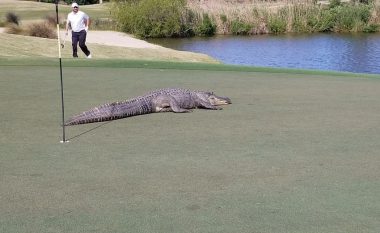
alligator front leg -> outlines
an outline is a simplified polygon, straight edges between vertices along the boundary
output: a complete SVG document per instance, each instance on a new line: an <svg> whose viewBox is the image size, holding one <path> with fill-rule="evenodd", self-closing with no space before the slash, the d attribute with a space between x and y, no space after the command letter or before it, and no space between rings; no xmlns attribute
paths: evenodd
<svg viewBox="0 0 380 233"><path fill-rule="evenodd" d="M197 107L202 108L214 110L220 110L223 108L216 106L215 106L208 102L201 100L203 101L199 101L198 104L199 106Z"/></svg>
<svg viewBox="0 0 380 233"><path fill-rule="evenodd" d="M183 113L190 112L190 110L182 108L181 107L174 97L167 95L159 95L152 100L153 108L157 112L167 112L171 111L177 113Z"/></svg>

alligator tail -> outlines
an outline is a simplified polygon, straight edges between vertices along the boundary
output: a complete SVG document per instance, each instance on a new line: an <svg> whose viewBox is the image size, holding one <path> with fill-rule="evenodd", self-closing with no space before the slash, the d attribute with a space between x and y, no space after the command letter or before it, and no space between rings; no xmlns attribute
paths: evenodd
<svg viewBox="0 0 380 233"><path fill-rule="evenodd" d="M143 99L133 99L128 101L120 102L108 103L91 109L71 118L67 121L66 121L64 125L67 126L83 124L91 123L109 121L129 117L145 114L152 113L152 107L150 103Z"/></svg>

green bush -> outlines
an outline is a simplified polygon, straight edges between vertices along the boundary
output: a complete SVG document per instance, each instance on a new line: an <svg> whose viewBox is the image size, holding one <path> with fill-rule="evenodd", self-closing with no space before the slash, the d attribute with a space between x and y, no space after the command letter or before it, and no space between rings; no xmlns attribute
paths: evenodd
<svg viewBox="0 0 380 233"><path fill-rule="evenodd" d="M269 22L268 24L270 32L276 34L284 33L286 32L287 22L281 17L277 15L273 15L269 18Z"/></svg>
<svg viewBox="0 0 380 233"><path fill-rule="evenodd" d="M225 14L221 14L220 16L220 20L221 20L223 24L227 23L227 16Z"/></svg>
<svg viewBox="0 0 380 233"><path fill-rule="evenodd" d="M112 7L113 11L111 14L113 14L121 30L130 33L132 33L140 37L146 38L153 37L165 37L180 36L183 28L182 17L183 10L186 4L185 0L143 0L139 1L116 2L114 7Z"/></svg>
<svg viewBox="0 0 380 233"><path fill-rule="evenodd" d="M115 23L113 20L105 18L106 19L101 19L97 18L91 21L91 29L94 30L116 30Z"/></svg>
<svg viewBox="0 0 380 233"><path fill-rule="evenodd" d="M253 25L246 23L239 19L235 20L234 19L231 23L231 29L230 29L232 34L235 35L246 35L250 34L253 27Z"/></svg>
<svg viewBox="0 0 380 233"><path fill-rule="evenodd" d="M368 24L370 25L366 25L363 29L363 32L367 33L371 33L378 32L380 28L380 25L372 24Z"/></svg>
<svg viewBox="0 0 380 233"><path fill-rule="evenodd" d="M208 14L203 14L203 16L199 21L199 22L196 27L195 31L196 35L203 36L211 36L215 34L216 30L216 25L209 16Z"/></svg>
<svg viewBox="0 0 380 233"><path fill-rule="evenodd" d="M329 6L330 8L334 8L341 5L341 3L342 5L341 0L330 0L329 3L330 3Z"/></svg>
<svg viewBox="0 0 380 233"><path fill-rule="evenodd" d="M358 6L352 5L347 5L349 4L345 5L341 5L336 7L329 10L333 16L334 24L333 30L336 31L357 31L353 29L358 25L366 25L368 22L370 18L371 14L370 10L370 6L362 4L356 5Z"/></svg>
<svg viewBox="0 0 380 233"><path fill-rule="evenodd" d="M316 26L317 31L322 32L327 32L331 31L334 26L335 15L329 10L323 10L325 11L321 11L319 15L319 19Z"/></svg>

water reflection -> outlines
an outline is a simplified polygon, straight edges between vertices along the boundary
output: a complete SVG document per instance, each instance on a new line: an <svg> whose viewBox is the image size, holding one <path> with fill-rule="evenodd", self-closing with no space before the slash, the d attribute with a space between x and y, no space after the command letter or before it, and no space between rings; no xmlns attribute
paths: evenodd
<svg viewBox="0 0 380 233"><path fill-rule="evenodd" d="M283 35L275 36L271 35L249 36L245 37L241 36L218 36L210 38L163 39L150 40L150 42L174 49L188 51L198 52L207 54L227 64L247 65L254 66L295 68L343 71L361 73L380 73L380 69L378 62L380 59L380 34L329 34L325 33L321 34L316 34L294 35Z"/></svg>

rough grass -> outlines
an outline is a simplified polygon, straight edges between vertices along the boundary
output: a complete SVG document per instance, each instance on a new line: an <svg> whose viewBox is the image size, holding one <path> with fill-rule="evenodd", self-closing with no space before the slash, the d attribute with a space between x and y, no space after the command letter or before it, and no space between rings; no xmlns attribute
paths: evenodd
<svg viewBox="0 0 380 233"><path fill-rule="evenodd" d="M199 65L200 69L194 64L135 62L116 60L63 60L66 115L70 116L97 105L136 96L156 88L176 86L194 89L211 90L230 97L234 103L220 111L197 110L188 114L153 114L114 121L106 124L92 124L65 128L69 143L61 144L61 120L58 63L56 59L0 59L0 178L0 232L14 233L35 232L164 232L211 232L354 233L358 232L377 233L380 227L378 219L380 206L379 197L380 187L379 176L380 126L379 122L380 76L344 75L287 72L269 69L264 72L223 65Z"/></svg>
<svg viewBox="0 0 380 233"><path fill-rule="evenodd" d="M6 0L2 0L0 3L0 17L4 16L8 12L13 12L17 14L24 23L33 22L37 20L42 20L48 15L55 13L55 4L38 2L30 1ZM89 14L92 19L103 18L108 18L110 17L108 8L110 3L105 3L103 4L98 4L92 5L80 6L80 9L84 11ZM68 5L59 5L59 10L60 16L62 20L66 19L67 15L71 10L71 7Z"/></svg>

